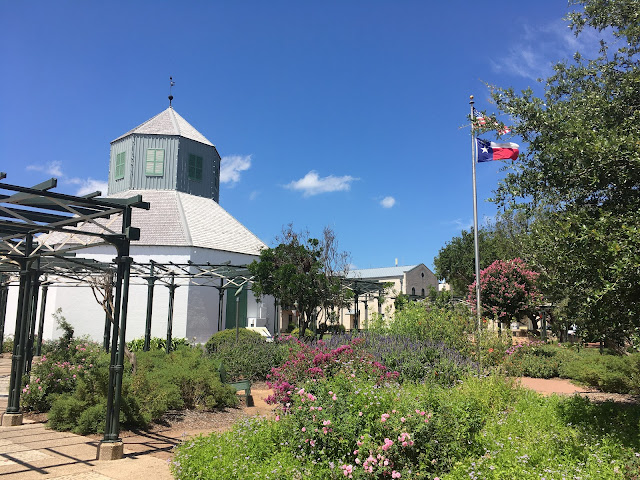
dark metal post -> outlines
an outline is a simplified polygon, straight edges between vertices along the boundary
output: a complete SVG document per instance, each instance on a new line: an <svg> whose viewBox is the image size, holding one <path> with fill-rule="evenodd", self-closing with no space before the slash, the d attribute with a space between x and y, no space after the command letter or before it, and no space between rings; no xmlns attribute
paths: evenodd
<svg viewBox="0 0 640 480"><path fill-rule="evenodd" d="M30 316L26 355L25 362L25 373L29 373L31 369L33 354L33 348L35 341L35 331L37 319L37 307L40 285L40 271L32 271L32 283L30 305Z"/></svg>
<svg viewBox="0 0 640 480"><path fill-rule="evenodd" d="M354 300L354 326L355 330L359 330L359 304L358 306L359 301L359 297L357 292L353 292L355 293Z"/></svg>
<svg viewBox="0 0 640 480"><path fill-rule="evenodd" d="M5 283L5 281L9 282L4 275L0 275L0 353L2 353L4 344L4 335L6 315L8 292L8 283Z"/></svg>
<svg viewBox="0 0 640 480"><path fill-rule="evenodd" d="M172 271L171 276L171 282L169 286L169 306L167 328L166 351L167 355L171 351L172 333L173 320L174 308L174 300L175 290L177 287L175 284L175 275Z"/></svg>
<svg viewBox="0 0 640 480"><path fill-rule="evenodd" d="M223 287L224 280L222 278L220 287L216 287L218 291L219 295L218 318L218 331L220 331L224 329L223 316L223 306L225 289Z"/></svg>
<svg viewBox="0 0 640 480"><path fill-rule="evenodd" d="M112 328L113 314L111 303L108 301L109 293L110 293L113 299L113 275L111 272L110 280L108 284L111 288L112 291L108 293L105 288L105 299L106 303L105 314L105 320L103 338L103 348L107 353L109 352L110 336L110 332Z"/></svg>
<svg viewBox="0 0 640 480"><path fill-rule="evenodd" d="M31 281L32 277L29 270L30 261L28 260L32 247L32 236L28 235L26 239L24 258L19 260L20 266L20 287L14 338L14 347L13 351L8 403L6 414L20 414L20 394L22 386L22 377L24 371L28 322L29 316L29 306L31 295Z"/></svg>
<svg viewBox="0 0 640 480"><path fill-rule="evenodd" d="M103 348L107 354L110 350L109 345L111 339L110 334L112 326L112 322L111 320L113 313L110 305L107 303L106 307L105 316L104 328L103 339Z"/></svg>
<svg viewBox="0 0 640 480"><path fill-rule="evenodd" d="M107 416L103 443L119 442L119 419L123 373L124 369L124 356L127 314L128 308L128 297L130 268L132 259L129 255L131 241L127 238L116 244L118 256L115 260L117 267L117 272L114 305L113 332L111 344L111 359L109 373L109 382L107 400ZM122 226L123 232L127 231L131 224L131 207L127 207L123 213Z"/></svg>
<svg viewBox="0 0 640 480"><path fill-rule="evenodd" d="M368 318L368 296L366 296L364 302L365 313L363 314L365 315L364 322L365 330L367 330L369 329Z"/></svg>
<svg viewBox="0 0 640 480"><path fill-rule="evenodd" d="M154 263L155 262L151 261L150 266L150 275L146 278L148 283L147 308L146 314L145 333L144 343L143 347L143 351L149 351L150 347L151 330L152 322L153 301L154 293L154 286L156 278L154 275Z"/></svg>
<svg viewBox="0 0 640 480"><path fill-rule="evenodd" d="M236 313L235 318L236 338L236 343L238 342L239 338L239 303L240 297L239 295L240 289L238 289L235 295L236 295Z"/></svg>
<svg viewBox="0 0 640 480"><path fill-rule="evenodd" d="M278 299L274 297L274 335L278 335L280 331L279 326L280 328L280 319L278 315Z"/></svg>
<svg viewBox="0 0 640 480"><path fill-rule="evenodd" d="M542 311L542 326L541 339L546 341L547 339L547 322L546 309Z"/></svg>
<svg viewBox="0 0 640 480"><path fill-rule="evenodd" d="M44 283L42 286L41 300L38 331L36 347L35 354L37 356L41 356L42 343L45 314L46 304L48 289L48 284Z"/></svg>

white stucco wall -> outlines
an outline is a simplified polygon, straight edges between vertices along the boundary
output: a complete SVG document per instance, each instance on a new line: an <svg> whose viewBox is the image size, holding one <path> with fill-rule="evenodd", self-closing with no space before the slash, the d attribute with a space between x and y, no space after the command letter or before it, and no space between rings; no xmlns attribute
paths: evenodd
<svg viewBox="0 0 640 480"><path fill-rule="evenodd" d="M61 307L64 318L75 327L75 337L86 336L97 342L103 342L105 313L95 299L89 286L75 285L51 285L48 290L43 336L45 340L58 338L61 334L52 315ZM217 331L219 300L217 288L196 285L186 279L177 279L175 292L172 337L177 338L187 338L202 343ZM131 254L136 263L148 263L151 259L159 263L176 263L185 264L190 260L195 263L221 264L228 261L233 265L249 264L255 257L248 255L189 247L154 247L132 246ZM127 341L144 336L147 306L148 283L145 279L132 276L130 284L126 336ZM169 289L161 282L155 281L151 333L153 337L166 337L169 301ZM250 290L247 299L247 317L258 317L261 310L264 324L273 332L273 318L274 312L273 299L269 297L262 299L262 309ZM9 288L5 326L5 336L14 335L17 306L18 287L17 283ZM81 256L110 263L115 257L115 251L112 247L102 246L83 251ZM223 310L224 315L228 295L225 295Z"/></svg>

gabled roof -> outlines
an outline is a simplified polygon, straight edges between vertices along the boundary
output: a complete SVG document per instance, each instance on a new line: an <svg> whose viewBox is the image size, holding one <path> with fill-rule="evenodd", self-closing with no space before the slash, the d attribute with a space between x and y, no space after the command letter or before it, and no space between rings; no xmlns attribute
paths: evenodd
<svg viewBox="0 0 640 480"><path fill-rule="evenodd" d="M376 268L350 270L348 274L348 278L380 278L401 277L404 273L414 269L420 265L411 265L409 266L400 266Z"/></svg>
<svg viewBox="0 0 640 480"><path fill-rule="evenodd" d="M112 141L112 143L133 134L152 135L159 135L180 136L186 138L208 145L213 146L214 145L192 126L171 107L170 107L128 132Z"/></svg>

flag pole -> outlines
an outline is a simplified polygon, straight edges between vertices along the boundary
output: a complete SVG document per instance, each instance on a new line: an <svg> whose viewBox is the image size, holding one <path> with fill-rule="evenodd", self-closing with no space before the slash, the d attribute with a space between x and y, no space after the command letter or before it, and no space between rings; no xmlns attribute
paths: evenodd
<svg viewBox="0 0 640 480"><path fill-rule="evenodd" d="M476 175L476 154L475 150L476 146L474 121L475 117L474 112L474 95L470 96L471 126L471 146L472 168L473 200L474 228L475 265L476 287L476 301L478 332L481 330L481 308L480 287L479 250L478 229L477 206Z"/></svg>

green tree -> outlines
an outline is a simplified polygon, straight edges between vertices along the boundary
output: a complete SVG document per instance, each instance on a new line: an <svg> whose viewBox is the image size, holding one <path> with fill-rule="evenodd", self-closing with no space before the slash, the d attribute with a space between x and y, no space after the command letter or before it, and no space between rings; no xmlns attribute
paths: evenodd
<svg viewBox="0 0 640 480"><path fill-rule="evenodd" d="M259 260L252 262L248 267L254 277L253 290L257 298L263 295L273 295L284 305L297 308L299 321L299 330L301 337L312 321L315 321L319 308L334 304L340 301L341 281L333 269L338 262L331 259L333 254L328 255L318 239L308 237L308 232L297 233L290 224L284 231L279 244L275 247L262 250ZM335 248L335 236L329 235L331 242L330 248ZM328 236L325 231L325 241Z"/></svg>
<svg viewBox="0 0 640 480"><path fill-rule="evenodd" d="M586 26L611 32L620 46L615 50L601 40L600 56L588 61L577 52L572 60L555 64L555 72L544 84L544 96L537 97L531 88L518 93L511 88L493 88L492 96L499 110L514 120L513 133L521 136L528 147L499 186L494 200L500 205L522 209L532 215L530 262L542 274L541 283L547 296L556 302L565 302L568 316L594 335L620 342L640 321L640 165L640 72L638 60L640 49L640 0L583 0L570 2L584 9L569 13L570 26L578 36Z"/></svg>
<svg viewBox="0 0 640 480"><path fill-rule="evenodd" d="M480 257L480 268L484 269L496 260L506 260L521 257L526 249L523 246L529 227L528 219L519 211L509 210L497 217L495 222L480 228L478 234ZM473 230L469 231L463 230L460 236L455 236L443 247L439 250L438 255L434 258L435 274L439 279L443 279L450 284L454 295L459 296L466 296L468 287L475 279L475 254Z"/></svg>

